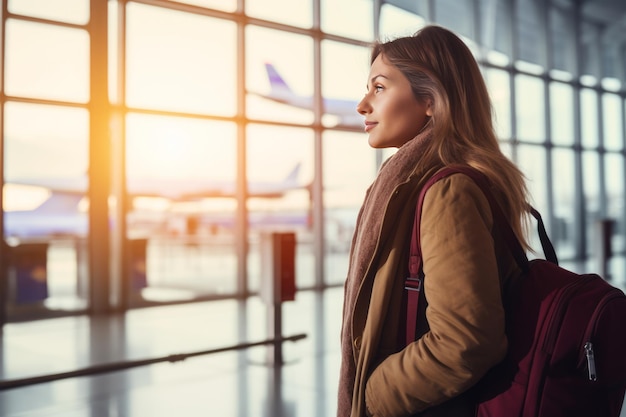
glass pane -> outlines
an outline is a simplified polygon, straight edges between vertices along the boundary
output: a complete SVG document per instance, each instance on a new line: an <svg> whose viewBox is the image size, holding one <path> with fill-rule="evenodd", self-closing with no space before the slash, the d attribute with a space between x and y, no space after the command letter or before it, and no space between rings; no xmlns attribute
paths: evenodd
<svg viewBox="0 0 626 417"><path fill-rule="evenodd" d="M128 24L126 61L127 65L126 96L128 106L174 111L231 116L236 113L236 27L234 23L222 20L133 3L129 3L127 17ZM167 35L162 28L168 27Z"/></svg>
<svg viewBox="0 0 626 417"><path fill-rule="evenodd" d="M313 179L313 131L309 129L276 127L260 125L249 125L248 130L247 152L248 158L248 190L250 198L248 201L250 249L248 260L250 287L253 291L259 288L261 280L261 265L264 261L260 256L260 244L262 234L276 232L294 232L296 236L296 287L309 287L315 284L313 244L311 226L311 199L309 187Z"/></svg>
<svg viewBox="0 0 626 417"><path fill-rule="evenodd" d="M523 75L518 75L515 77L516 99L516 113L517 137L521 140L525 140L533 142L544 142L546 133L545 124L545 105L544 82L541 78Z"/></svg>
<svg viewBox="0 0 626 417"><path fill-rule="evenodd" d="M127 116L126 129L127 191L131 203L127 218L127 236L139 262L143 261L144 269L133 275L133 288L145 299L155 301L170 301L217 294L233 294L236 290L236 259L234 239L236 154L236 126L230 123L182 118L146 115L132 113Z"/></svg>
<svg viewBox="0 0 626 417"><path fill-rule="evenodd" d="M370 50L366 48L353 46L330 41L322 41L322 60L324 64L322 70L322 93L324 97L324 110L326 114L323 121L326 126L338 126L351 127L361 130L363 129L364 118L358 113L356 108L365 91L369 69Z"/></svg>
<svg viewBox="0 0 626 417"><path fill-rule="evenodd" d="M246 0L245 5L247 15L254 17L301 27L312 27L312 17L313 7L310 0Z"/></svg>
<svg viewBox="0 0 626 417"><path fill-rule="evenodd" d="M581 136L582 134L581 142L584 147L596 147L599 145L598 122L598 96L597 92L591 89L586 88L581 90Z"/></svg>
<svg viewBox="0 0 626 417"><path fill-rule="evenodd" d="M366 135L346 132L326 131L323 136L323 154L325 221L325 273L327 284L339 284L345 281L348 265L348 259L350 246L358 212L363 202L366 190L375 178L377 171L375 150L368 146Z"/></svg>
<svg viewBox="0 0 626 417"><path fill-rule="evenodd" d="M77 24L87 24L90 15L89 6L89 0L8 0L8 9L10 13L18 14L59 21Z"/></svg>
<svg viewBox="0 0 626 417"><path fill-rule="evenodd" d="M373 39L374 34L373 29L373 14L374 6L372 0L344 0L340 1L332 0L320 0L321 4L321 25L323 31L334 34L368 41Z"/></svg>
<svg viewBox="0 0 626 417"><path fill-rule="evenodd" d="M602 78L601 69L600 69L602 61L601 56L601 50L603 49L600 44L600 40L602 35L600 32L600 27L588 21L583 20L580 26L582 27L581 33L579 38L581 41L580 53L579 61L582 67L581 72L581 76L586 76L596 82Z"/></svg>
<svg viewBox="0 0 626 417"><path fill-rule="evenodd" d="M43 306L50 309L73 310L86 308L88 290L86 274L78 274L87 268L85 240L88 226L87 208L88 126L88 112L82 109L54 106L7 102L5 106L5 139L4 172L5 178L3 207L4 211L4 238L10 246L11 265L16 268L10 286L13 290L9 298L9 305L14 306L16 313L33 306ZM27 273L35 268L41 273L36 275Z"/></svg>
<svg viewBox="0 0 626 417"><path fill-rule="evenodd" d="M585 205L585 219L587 238L586 237L587 256L591 255L594 245L595 223L602 217L602 211L600 197L600 175L599 154L595 152L585 151L582 155L582 165L583 190Z"/></svg>
<svg viewBox="0 0 626 417"><path fill-rule="evenodd" d="M480 22L481 40L490 61L500 65L506 65L510 62L512 55L512 15L510 5L503 2L497 2L490 0L478 0L479 4L479 16Z"/></svg>
<svg viewBox="0 0 626 417"><path fill-rule="evenodd" d="M576 66L575 55L576 48L575 46L576 38L572 30L575 27L574 24L573 12L560 7L549 7L549 22L551 54L551 59L552 69L569 72L573 72Z"/></svg>
<svg viewBox="0 0 626 417"><path fill-rule="evenodd" d="M576 188L575 177L575 155L573 150L555 148L552 152L552 160L553 182L552 187L554 211L554 223L552 226L550 236L559 257L566 258L575 256L576 231L575 226L575 208L577 203L575 199Z"/></svg>
<svg viewBox="0 0 626 417"><path fill-rule="evenodd" d="M500 70L490 68L485 70L485 80L490 93L494 114L494 126L497 136L501 139L510 139L512 135L511 126L511 114L510 77L507 72Z"/></svg>
<svg viewBox="0 0 626 417"><path fill-rule="evenodd" d="M234 12L237 8L237 0L171 0L176 2L190 4L208 8L217 9L229 12Z"/></svg>
<svg viewBox="0 0 626 417"><path fill-rule="evenodd" d="M426 25L426 20L421 16L391 5L387 3L383 3L381 10L380 25L379 31L380 33L379 37L382 39L391 39L402 36L409 36L413 34L422 27Z"/></svg>
<svg viewBox="0 0 626 417"><path fill-rule="evenodd" d="M248 117L252 118L306 124L311 124L313 120L313 47L311 38L249 25L246 29L246 64L247 104Z"/></svg>
<svg viewBox="0 0 626 417"><path fill-rule="evenodd" d="M5 64L6 92L9 95L86 103L89 99L89 38L87 32L83 30L9 19L6 24L7 39Z"/></svg>
<svg viewBox="0 0 626 417"><path fill-rule="evenodd" d="M514 159L513 154L513 147L511 143L509 142L504 142L500 141L499 143L501 151L510 159L512 160Z"/></svg>
<svg viewBox="0 0 626 417"><path fill-rule="evenodd" d="M546 64L545 60L546 54L545 44L546 46L545 32L541 24L542 20L543 7L533 0L519 0L515 2L515 10L514 15L517 24L513 27L517 28L517 43L518 59L529 63L538 65L545 68Z"/></svg>
<svg viewBox="0 0 626 417"><path fill-rule="evenodd" d="M518 160L518 165L526 177L527 181L527 186L531 195L531 203L541 214L549 232L551 232L551 227L547 201L548 189L546 170L546 149L540 146L520 145L517 150ZM541 246L538 239L537 233L530 233L533 248L541 253ZM530 228L534 231L537 228Z"/></svg>
<svg viewBox="0 0 626 417"><path fill-rule="evenodd" d="M551 125L551 140L553 144L564 145L572 145L574 142L574 119L573 112L574 94L572 86L567 84L552 82L550 86Z"/></svg>
<svg viewBox="0 0 626 417"><path fill-rule="evenodd" d="M625 189L623 180L625 177L624 164L624 160L623 156L619 154L607 153L604 158L605 166L605 182L607 198L605 209L606 211L606 217L614 221L612 240L612 249L615 253L624 251L624 203Z"/></svg>
<svg viewBox="0 0 626 417"><path fill-rule="evenodd" d="M620 90L620 78L623 74L623 53L619 43L607 41L613 36L621 36L622 30L621 28L611 28L602 33L603 38L601 42L602 46L599 51L602 64L601 67L602 73L601 78L604 85L605 81L608 85L615 83L616 90Z"/></svg>
<svg viewBox="0 0 626 417"><path fill-rule="evenodd" d="M605 94L602 96L603 102L603 110L602 114L603 118L604 148L608 150L619 150L623 149L623 129L622 110L621 106L622 100L617 94Z"/></svg>
<svg viewBox="0 0 626 417"><path fill-rule="evenodd" d="M469 1L445 0L434 0L434 14L436 22L441 25L452 30L458 34L467 37L473 37L474 7L474 3Z"/></svg>

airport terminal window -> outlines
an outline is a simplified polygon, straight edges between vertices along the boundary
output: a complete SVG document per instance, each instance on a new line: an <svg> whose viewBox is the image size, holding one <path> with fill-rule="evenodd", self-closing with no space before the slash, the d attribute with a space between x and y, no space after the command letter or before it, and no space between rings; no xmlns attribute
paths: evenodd
<svg viewBox="0 0 626 417"><path fill-rule="evenodd" d="M601 69L601 49L599 42L600 37L599 28L592 23L583 21L581 27L581 35L580 33L581 43L579 53L581 57L580 62L582 66L580 74L585 76L589 76L597 80L602 78Z"/></svg>
<svg viewBox="0 0 626 417"><path fill-rule="evenodd" d="M574 141L574 91L572 85L559 82L551 82L549 88L550 97L551 131L551 142L556 145L573 145Z"/></svg>
<svg viewBox="0 0 626 417"><path fill-rule="evenodd" d="M246 0L245 5L246 14L252 17L273 21L295 26L308 28L312 26L312 0Z"/></svg>
<svg viewBox="0 0 626 417"><path fill-rule="evenodd" d="M576 60L576 55L575 34L573 33L574 21L574 17L572 11L568 9L553 7L549 7L549 30L551 69L555 69L561 71L570 73L574 71Z"/></svg>
<svg viewBox="0 0 626 417"><path fill-rule="evenodd" d="M606 93L602 95L602 107L603 135L604 139L603 146L606 150L617 151L624 149L623 127L622 114L622 110L621 106L622 100L618 94Z"/></svg>
<svg viewBox="0 0 626 417"><path fill-rule="evenodd" d="M247 202L248 214L248 231L250 250L248 255L249 283L251 290L258 290L260 280L260 260L259 246L261 235L276 232L294 232L296 236L296 286L301 287L311 287L315 283L312 225L312 202L309 187L313 179L313 133L311 129L252 124L247 127L247 184L249 197Z"/></svg>
<svg viewBox="0 0 626 417"><path fill-rule="evenodd" d="M581 142L583 147L591 148L596 147L600 144L600 140L598 126L598 96L597 92L589 88L583 88L580 93L580 103L581 109L580 113L581 119Z"/></svg>
<svg viewBox="0 0 626 417"><path fill-rule="evenodd" d="M320 263L325 285L341 285L346 277L348 251L359 206L381 162L395 151L370 149L355 108L364 92L369 66L369 43L377 36L381 39L411 34L431 20L460 32L484 65L483 70L493 103L495 128L503 151L516 162L529 179L530 190L549 227L561 258L567 261L587 260L593 246L595 222L605 215L617 220L613 246L623 255L626 212L623 207L624 185L615 179L624 176L624 82L614 78L624 68L615 51L603 43L602 24L588 20L577 21L580 6L569 1L540 3L530 0L510 2L437 0L426 2L355 0L272 0L179 0L167 1L9 0L7 4L4 72L5 176L72 177L80 183L80 211L85 214L89 149L89 120L98 121L99 113L89 114L90 88L97 92L100 85L89 85L108 70L113 154L112 171L116 196L124 172L129 194L129 211L118 207L111 221L126 213L127 242L115 237L113 257L121 257L120 246L145 254L144 276L132 281L143 300L171 302L241 295L241 290L259 288L258 251L259 222L282 216L281 226L298 232L298 287L316 287ZM49 250L54 294L75 293L73 309L88 305L84 282L75 276L94 274L85 267L85 239L81 244L56 245ZM253 196L244 200L233 198L240 163L246 164L247 184L284 184L297 177L296 188L272 199ZM42 187L20 189L5 183L5 217L28 196L31 205L44 200L50 191ZM186 187L200 183L221 184L228 196L187 193L182 200L168 198L164 185L183 182ZM108 69L90 67L90 49L104 35L108 41ZM318 207L324 211L324 259L316 259L316 229L309 226ZM247 236L233 232L240 204L245 204L251 226ZM313 180L322 181L323 205L311 204L311 194L298 186L309 186ZM320 89L323 103L322 125L314 128L313 94ZM162 187L148 195L135 195L144 176ZM27 138L24 133L38 124L18 122L24 116L30 120L55 119ZM108 4L108 32L90 20ZM61 155L40 163L50 142ZM315 86L314 68L321 68L320 86ZM323 179L313 171L322 162ZM25 149L32 139L38 149ZM318 12L320 28L313 28ZM236 154L245 143L245 155ZM581 214L575 205L585 203Z"/></svg>
<svg viewBox="0 0 626 417"><path fill-rule="evenodd" d="M624 159L620 154L614 153L608 153L604 155L604 181L606 185L606 204L605 209L606 218L610 219L615 222L612 237L612 250L618 252L624 251L624 214L625 210L624 203L625 188L623 179L626 178L626 173L624 169Z"/></svg>
<svg viewBox="0 0 626 417"><path fill-rule="evenodd" d="M229 12L234 12L237 8L237 0L170 0L172 1L205 7L222 10Z"/></svg>
<svg viewBox="0 0 626 417"><path fill-rule="evenodd" d="M321 4L321 27L324 32L365 41L370 41L374 38L373 0L344 0L340 1L332 0L319 0Z"/></svg>
<svg viewBox="0 0 626 417"><path fill-rule="evenodd" d="M7 302L14 308L10 310L18 314L42 305L49 309L70 311L84 309L87 304L88 287L85 282L87 277L79 273L77 262L85 260L84 243L88 227L87 212L88 122L88 112L84 109L49 105L9 102L4 105L4 174L5 178L3 207L4 211L4 239L12 248L12 254L16 256L22 251L37 247L42 248L40 266L45 274L29 284L30 278L14 275L9 284L13 290Z"/></svg>
<svg viewBox="0 0 626 417"><path fill-rule="evenodd" d="M313 49L312 39L305 36L249 25L246 29L246 92L247 118L304 124L311 124L313 120Z"/></svg>
<svg viewBox="0 0 626 417"><path fill-rule="evenodd" d="M552 225L549 218L548 201L548 184L546 183L547 173L546 165L547 163L547 152L544 147L536 145L520 145L517 149L517 164L524 174L527 180L527 185L532 199L531 203L543 216L549 233L552 233ZM533 239L533 247L537 249L541 247L537 239L536 233L530 233Z"/></svg>
<svg viewBox="0 0 626 417"><path fill-rule="evenodd" d="M582 167L583 189L586 231L587 235L586 239L587 243L587 256L593 256L593 247L596 231L595 226L597 221L603 216L600 185L600 157L598 153L593 151L582 151Z"/></svg>
<svg viewBox="0 0 626 417"><path fill-rule="evenodd" d="M139 248L137 258L143 256L147 267L145 276L135 277L134 288L146 299L167 301L213 295L234 294L236 290L236 262L233 226L235 222L235 207L234 202L236 167L236 126L232 123L202 120L189 118L129 113L126 122L126 159L127 171L126 186L132 209L127 213L127 236L131 246L144 243L145 247Z"/></svg>
<svg viewBox="0 0 626 417"><path fill-rule="evenodd" d="M74 175L84 179L88 168L88 114L85 109L52 105L35 104L15 102L7 102L4 107L4 139L10 143L5 151L4 171L6 176L15 178L42 177L49 176L54 177ZM34 119L38 123L31 123ZM86 182L81 183L86 187Z"/></svg>
<svg viewBox="0 0 626 417"><path fill-rule="evenodd" d="M387 3L384 3L381 8L381 12L379 30L379 38L381 39L394 38L400 36L410 36L426 24L426 20L422 17L416 14L407 11Z"/></svg>
<svg viewBox="0 0 626 417"><path fill-rule="evenodd" d="M325 275L328 284L342 284L345 279L348 266L348 259L349 251L358 211L364 199L366 190L374 179L377 172L376 153L367 143L367 136L362 133L327 131L323 135L323 151L325 238Z"/></svg>
<svg viewBox="0 0 626 417"><path fill-rule="evenodd" d="M514 160L513 151L513 146L511 143L505 142L500 142L500 148L502 151L509 159Z"/></svg>
<svg viewBox="0 0 626 417"><path fill-rule="evenodd" d="M545 19L543 19L542 10L544 7L534 0L519 0L514 3L515 10L514 12L515 20L516 38L517 54L516 59L541 66L546 67L546 62Z"/></svg>
<svg viewBox="0 0 626 417"><path fill-rule="evenodd" d="M491 63L504 66L511 62L513 46L513 38L511 29L513 26L511 13L509 4L504 2L495 2L491 0L478 0L480 9L481 27L477 32L481 34L481 39L486 51L486 57Z"/></svg>
<svg viewBox="0 0 626 417"><path fill-rule="evenodd" d="M474 2L464 1L466 2L459 2L455 0L434 0L435 14L435 19L437 23L449 28L452 30L465 37L471 37L474 33Z"/></svg>
<svg viewBox="0 0 626 417"><path fill-rule="evenodd" d="M576 198L575 155L573 149L554 148L551 153L552 157L552 170L553 174L551 187L554 219L551 232L551 239L560 258L573 258L575 254L576 242L577 238L575 224L575 208L577 204Z"/></svg>
<svg viewBox="0 0 626 417"><path fill-rule="evenodd" d="M369 63L370 56L368 48L344 44L332 41L323 41L321 46L322 50L322 91L325 116L323 118L324 125L330 127L339 126L362 130L364 119L356 110L358 102L365 93L370 64Z"/></svg>
<svg viewBox="0 0 626 417"><path fill-rule="evenodd" d="M52 2L44 0L8 0L8 11L11 13L76 24L85 24L88 22L90 13L89 6L89 0L56 0ZM54 3L52 7L49 6L50 3Z"/></svg>
<svg viewBox="0 0 626 417"><path fill-rule="evenodd" d="M494 124L496 133L500 139L509 139L512 137L511 116L511 107L510 76L508 72L499 69L487 68L485 71L485 79L490 95L492 101Z"/></svg>
<svg viewBox="0 0 626 417"><path fill-rule="evenodd" d="M516 114L517 138L524 141L539 143L544 142L546 138L545 103L545 98L544 81L536 77L519 74L515 77L516 101Z"/></svg>
<svg viewBox="0 0 626 417"><path fill-rule="evenodd" d="M232 116L236 111L236 95L235 24L228 21L129 2L127 9L126 77L126 102L128 106L171 111ZM169 31L164 31L163 27L168 27Z"/></svg>
<svg viewBox="0 0 626 417"><path fill-rule="evenodd" d="M89 38L87 32L81 29L76 29L11 19L7 19L6 27L5 91L7 95L85 103L89 100Z"/></svg>

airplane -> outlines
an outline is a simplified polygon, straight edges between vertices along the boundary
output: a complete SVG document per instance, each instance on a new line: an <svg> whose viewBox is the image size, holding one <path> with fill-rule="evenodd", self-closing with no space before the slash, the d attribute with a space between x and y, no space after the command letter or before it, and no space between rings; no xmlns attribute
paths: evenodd
<svg viewBox="0 0 626 417"><path fill-rule="evenodd" d="M49 191L46 199L35 208L27 210L4 210L4 238L31 239L48 239L54 237L83 237L87 235L88 226L87 211L84 203L86 199L87 181L85 177L66 178L8 179L5 183L20 186L33 186ZM131 178L126 186L129 197L161 197L173 202L197 201L207 197L235 198L235 182L213 182L215 181ZM297 163L284 179L274 182L249 182L248 187L248 196L262 198L280 198L292 190L309 189L309 185L300 183L299 178L301 164ZM129 224L129 228L142 228L147 233L164 225L168 213L162 210L162 213L146 213L133 224ZM130 217L135 220L138 216Z"/></svg>
<svg viewBox="0 0 626 417"><path fill-rule="evenodd" d="M299 108L313 110L313 97L299 95L294 92L280 74L273 64L269 63L265 63L265 68L270 86L270 92L266 94L262 94L254 93L262 97L280 103L290 105ZM339 120L337 126L355 128L353 127L363 128L364 118L356 111L358 101L346 99L332 98L323 98L323 111L328 114L335 115Z"/></svg>
<svg viewBox="0 0 626 417"><path fill-rule="evenodd" d="M214 181L208 182L201 179L180 180L176 179L162 179L130 178L127 185L127 192L132 196L157 197L165 197L175 201L183 201L211 197L236 197L235 181ZM301 163L297 163L282 181L276 182L265 181L259 182L249 182L247 193L248 197L269 198L281 198L288 192L292 190L309 188L299 182Z"/></svg>
<svg viewBox="0 0 626 417"><path fill-rule="evenodd" d="M48 193L49 197L32 210L26 210L4 211L4 219L5 237L11 239L45 239L63 236L73 236L82 237L86 236L88 226L86 213L78 207L85 197L84 191L73 191L66 189Z"/></svg>

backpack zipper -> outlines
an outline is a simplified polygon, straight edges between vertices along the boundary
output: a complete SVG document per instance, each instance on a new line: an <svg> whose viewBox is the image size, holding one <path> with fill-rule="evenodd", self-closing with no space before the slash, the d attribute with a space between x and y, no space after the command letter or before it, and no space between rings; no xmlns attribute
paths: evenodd
<svg viewBox="0 0 626 417"><path fill-rule="evenodd" d="M589 324L585 332L583 340L585 341L583 348L584 355L586 359L589 381L597 381L597 375L595 359L595 355L592 342L591 343L592 336L595 331L595 325L597 321L597 318L608 303L615 298L619 297L620 293L612 289L608 293L603 296L594 311L590 318Z"/></svg>
<svg viewBox="0 0 626 417"><path fill-rule="evenodd" d="M587 362L588 374L588 379L591 381L596 381L597 379L595 361L593 346L591 342L585 342L584 349Z"/></svg>

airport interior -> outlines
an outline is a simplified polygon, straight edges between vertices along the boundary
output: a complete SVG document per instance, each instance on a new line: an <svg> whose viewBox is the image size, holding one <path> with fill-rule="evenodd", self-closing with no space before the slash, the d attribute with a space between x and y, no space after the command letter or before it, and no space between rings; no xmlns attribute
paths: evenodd
<svg viewBox="0 0 626 417"><path fill-rule="evenodd" d="M366 91L371 43L412 34L429 23L443 26L462 36L480 64L493 104L495 129L502 149L525 174L534 205L541 213L562 265L576 272L597 272L616 288L626 288L626 1L617 0L2 0L0 81L2 188L0 300L0 417L327 417L336 415L343 291L355 221L366 190L393 150L369 148L356 105Z"/></svg>

